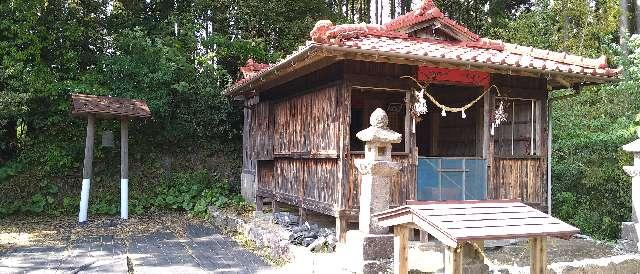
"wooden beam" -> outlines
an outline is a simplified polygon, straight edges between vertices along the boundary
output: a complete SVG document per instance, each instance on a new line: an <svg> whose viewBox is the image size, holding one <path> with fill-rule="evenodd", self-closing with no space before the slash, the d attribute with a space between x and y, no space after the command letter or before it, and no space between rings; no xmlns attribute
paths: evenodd
<svg viewBox="0 0 640 274"><path fill-rule="evenodd" d="M290 81L299 77L321 69L334 63L340 60L335 58L316 55L309 58L296 66L291 66L278 73L281 76L269 81L265 80L265 81L258 80L256 84L252 87L261 90L267 90L269 89Z"/></svg>
<svg viewBox="0 0 640 274"><path fill-rule="evenodd" d="M544 274L547 266L547 250L546 237L533 237L529 239L530 251L530 274Z"/></svg>
<svg viewBox="0 0 640 274"><path fill-rule="evenodd" d="M95 116L90 113L87 117L86 137L85 144L85 152L83 166L83 176L81 193L80 202L79 218L78 219L80 223L86 222L87 220L88 203L90 191L90 183L92 176L92 171L93 151L95 136Z"/></svg>
<svg viewBox="0 0 640 274"><path fill-rule="evenodd" d="M125 118L121 120L121 184L121 207L120 211L121 215L121 219L128 219L128 186L129 174L128 165L129 167L128 158L128 125L129 121Z"/></svg>
<svg viewBox="0 0 640 274"><path fill-rule="evenodd" d="M410 228L406 226L402 225L394 226L394 274L408 274L408 240L409 232Z"/></svg>
<svg viewBox="0 0 640 274"><path fill-rule="evenodd" d="M336 219L336 225L335 229L337 237L340 243L345 243L346 241L346 233L348 230L348 218L345 216L341 216L339 215Z"/></svg>
<svg viewBox="0 0 640 274"><path fill-rule="evenodd" d="M300 223L304 223L307 219L307 215L306 211L304 207L300 207L298 208Z"/></svg>
<svg viewBox="0 0 640 274"><path fill-rule="evenodd" d="M96 126L95 125L95 115L88 115L87 118L86 136L85 145L85 155L83 165L83 179L91 179L92 175L92 168L93 152Z"/></svg>
<svg viewBox="0 0 640 274"><path fill-rule="evenodd" d="M454 248L449 246L445 247L444 262L444 274L463 274L462 255L461 248L463 247L459 245L458 247Z"/></svg>
<svg viewBox="0 0 640 274"><path fill-rule="evenodd" d="M427 243L428 242L429 234L426 232L422 230L419 230L419 241L423 243Z"/></svg>
<svg viewBox="0 0 640 274"><path fill-rule="evenodd" d="M264 202L263 197L259 196L256 195L256 211L258 212L262 212L263 210Z"/></svg>
<svg viewBox="0 0 640 274"><path fill-rule="evenodd" d="M272 209L272 213L275 213L280 212L280 207L279 203L275 198L275 196L273 200L272 198L272 204L271 202Z"/></svg>

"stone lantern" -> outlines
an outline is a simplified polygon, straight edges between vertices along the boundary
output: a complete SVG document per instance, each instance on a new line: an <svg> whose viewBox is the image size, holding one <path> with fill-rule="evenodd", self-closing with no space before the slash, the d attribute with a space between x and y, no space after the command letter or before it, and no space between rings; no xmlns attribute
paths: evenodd
<svg viewBox="0 0 640 274"><path fill-rule="evenodd" d="M622 231L623 237L636 243L638 250L640 250L640 246L637 241L640 237L640 227L638 215L640 208L640 139L638 139L622 147L626 151L632 153L634 156L634 166L624 166L625 172L632 177L632 204L633 214L631 223L623 223ZM637 130L638 137L640 138L640 127Z"/></svg>
<svg viewBox="0 0 640 274"><path fill-rule="evenodd" d="M397 173L402 167L401 163L391 161L391 152L393 143L400 143L402 135L388 128L388 117L385 111L378 107L370 116L370 127L359 132L356 135L359 139L365 142L365 158L356 160L355 164L362 175L360 198L359 221L359 230L365 234L384 234L388 233L388 228L380 227L372 220L371 215L389 209L390 189L391 177Z"/></svg>
<svg viewBox="0 0 640 274"><path fill-rule="evenodd" d="M388 228L379 226L376 221L371 218L373 214L389 209L391 177L396 174L402 167L401 163L393 162L391 158L392 143L400 143L402 135L388 128L388 117L384 110L377 108L370 117L370 127L357 133L356 137L365 142L365 158L354 161L356 166L361 174L360 191L359 230L351 230L346 233L346 243L344 256L348 271L363 274L387 272L387 267L393 256L393 235L388 233Z"/></svg>

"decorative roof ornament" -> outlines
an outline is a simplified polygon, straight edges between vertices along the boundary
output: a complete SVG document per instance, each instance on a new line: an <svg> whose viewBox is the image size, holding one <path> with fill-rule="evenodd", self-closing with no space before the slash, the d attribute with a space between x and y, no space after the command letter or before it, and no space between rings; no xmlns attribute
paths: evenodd
<svg viewBox="0 0 640 274"><path fill-rule="evenodd" d="M252 77L262 71L267 69L272 66L268 64L259 63L250 58L251 59L248 59L245 65L246 66L241 67L240 70L243 75L243 78L248 78Z"/></svg>
<svg viewBox="0 0 640 274"><path fill-rule="evenodd" d="M424 10L428 10L437 8L433 0L424 0L420 9Z"/></svg>
<svg viewBox="0 0 640 274"><path fill-rule="evenodd" d="M410 32L416 26L423 26L424 23L430 21L436 21L437 25L444 27L448 33L459 41L470 42L479 42L481 37L464 26L446 16L435 4L432 0L424 0L418 9L412 11L398 17L383 25L389 30L403 32Z"/></svg>
<svg viewBox="0 0 640 274"><path fill-rule="evenodd" d="M313 29L310 33L311 40L316 43L327 44L334 44L341 45L344 40L371 35L371 36L375 36L391 38L408 38L408 35L399 32L387 30L387 28L381 25L361 23L359 24L345 24L335 25L329 20L320 20L315 25Z"/></svg>

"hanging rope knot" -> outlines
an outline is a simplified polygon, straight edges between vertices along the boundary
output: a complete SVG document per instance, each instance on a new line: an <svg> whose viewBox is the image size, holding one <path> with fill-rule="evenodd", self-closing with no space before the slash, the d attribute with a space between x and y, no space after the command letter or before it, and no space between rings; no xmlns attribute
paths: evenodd
<svg viewBox="0 0 640 274"><path fill-rule="evenodd" d="M493 85L486 89L476 98L461 107L454 107L445 105L441 103L431 94L427 90L429 84L422 84L412 76L403 76L400 78L407 78L411 79L420 87L420 91L415 91L414 94L417 99L414 105L414 111L419 115L425 114L427 112L427 108L426 101L424 98L425 94L429 100L435 105L442 110L441 115L446 117L446 112L462 112L462 118L466 118L465 110L469 109L484 97L491 89L495 89L499 95L499 90L497 86Z"/></svg>

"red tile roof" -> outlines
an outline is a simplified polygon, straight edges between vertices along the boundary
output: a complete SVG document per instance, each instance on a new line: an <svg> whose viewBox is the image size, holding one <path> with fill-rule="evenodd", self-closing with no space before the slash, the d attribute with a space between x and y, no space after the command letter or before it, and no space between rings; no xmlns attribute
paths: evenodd
<svg viewBox="0 0 640 274"><path fill-rule="evenodd" d="M435 20L453 29L459 34L463 35L472 41L478 41L480 37L463 26L445 16L435 5L432 0L425 0L419 8L398 17L385 24L384 27L389 30L396 31L407 28L426 21Z"/></svg>
<svg viewBox="0 0 640 274"><path fill-rule="evenodd" d="M240 68L241 73L243 74L243 78L249 78L253 76L259 72L268 69L271 65L269 64L257 63L252 59L248 59L245 66Z"/></svg>
<svg viewBox="0 0 640 274"><path fill-rule="evenodd" d="M111 97L100 96L81 94L72 94L72 115L83 116L90 114L93 114L98 116L117 117L135 117L144 118L151 117L151 113L146 103L141 100L135 100Z"/></svg>
<svg viewBox="0 0 640 274"><path fill-rule="evenodd" d="M344 52L355 49L370 54L382 56L386 54L398 54L412 55L417 58L423 56L443 63L465 63L480 66L484 64L500 65L502 68L518 70L529 69L552 73L556 72L587 76L610 78L616 78L621 69L609 69L605 55L598 58L588 58L563 52L557 52L512 44L480 37L443 15L431 0L425 0L419 9L399 17L385 25L355 24L334 25L329 21L319 21L310 33L311 40L306 47L300 49L274 65L258 64L250 60L241 70L245 76L227 89L227 93L231 93L239 89L245 84L258 77L264 81L264 76L268 71L280 69L287 63L299 58L306 58L301 54L315 47L330 47L333 52ZM405 33L397 31L428 20L437 20L451 27L458 36L468 37L468 40L458 41L437 40L433 38L423 38L411 37ZM253 89L253 84L248 87Z"/></svg>
<svg viewBox="0 0 640 274"><path fill-rule="evenodd" d="M514 44L491 42L476 43L462 42L446 42L437 40L414 38L391 38L380 36L369 35L341 41L335 46L368 50L373 50L383 53L399 53L432 57L458 61L466 61L481 64L497 64L510 66L516 68L528 68L577 74L611 77L615 77L620 70L608 68L606 57L594 59L564 53L519 46Z"/></svg>

